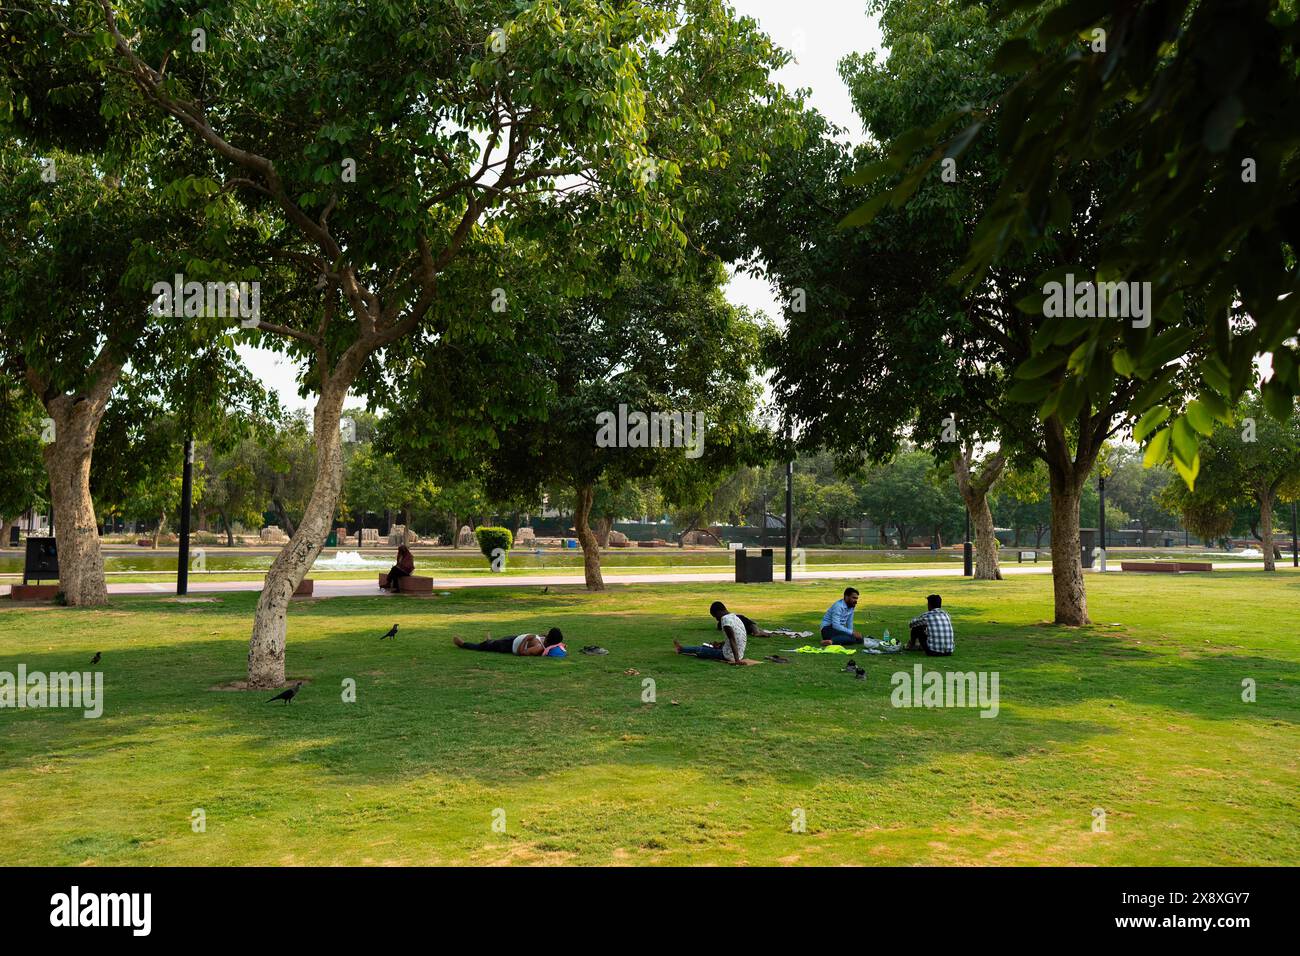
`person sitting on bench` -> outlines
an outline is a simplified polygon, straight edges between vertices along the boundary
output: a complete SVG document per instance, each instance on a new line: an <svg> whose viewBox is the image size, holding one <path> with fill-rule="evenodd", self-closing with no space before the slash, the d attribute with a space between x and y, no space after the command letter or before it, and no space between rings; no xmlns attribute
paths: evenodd
<svg viewBox="0 0 1300 956"><path fill-rule="evenodd" d="M719 628L724 632L725 641L697 646L684 646L674 638L673 642L676 653L695 656L701 659L722 660L735 665L743 664L747 641L747 633L746 628L739 615L732 613L725 613L719 621Z"/></svg>
<svg viewBox="0 0 1300 956"><path fill-rule="evenodd" d="M398 593L400 578L413 574L415 566L413 557L408 547L404 544L399 546L397 554L397 562L388 573L387 589L394 593Z"/></svg>
<svg viewBox="0 0 1300 956"><path fill-rule="evenodd" d="M927 598L928 611L910 621L910 639L906 649L924 650L928 656L950 656L955 649L955 635L952 622L947 612L942 609L942 597L937 594L929 594Z"/></svg>
<svg viewBox="0 0 1300 956"><path fill-rule="evenodd" d="M845 589L842 599L835 602L824 614L821 624L822 646L863 644L863 636L853 628L855 610L859 599L859 593L857 589L850 587Z"/></svg>
<svg viewBox="0 0 1300 956"><path fill-rule="evenodd" d="M476 643L466 642L460 636L453 637L453 643L458 647L463 649L513 654L519 656L567 657L567 651L563 644L563 635L559 628L552 627L544 637L536 634L528 634L492 639L490 635L483 641Z"/></svg>
<svg viewBox="0 0 1300 956"><path fill-rule="evenodd" d="M734 613L744 626L747 636L772 636L770 632L759 627L753 620L742 614ZM722 618L730 613L722 601L715 601L710 605L709 613L717 622L717 629L722 630Z"/></svg>

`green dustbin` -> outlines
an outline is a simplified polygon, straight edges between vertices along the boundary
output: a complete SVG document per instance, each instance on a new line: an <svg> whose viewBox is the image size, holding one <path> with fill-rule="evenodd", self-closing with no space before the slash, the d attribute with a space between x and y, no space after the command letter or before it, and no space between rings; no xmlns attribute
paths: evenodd
<svg viewBox="0 0 1300 956"><path fill-rule="evenodd" d="M331 548L337 547L337 531L331 531L328 535L326 541L325 546Z"/></svg>

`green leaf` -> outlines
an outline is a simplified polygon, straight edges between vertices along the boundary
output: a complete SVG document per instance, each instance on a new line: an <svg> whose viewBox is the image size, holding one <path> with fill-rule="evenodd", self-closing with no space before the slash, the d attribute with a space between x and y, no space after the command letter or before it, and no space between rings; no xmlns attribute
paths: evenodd
<svg viewBox="0 0 1300 956"><path fill-rule="evenodd" d="M1173 461L1175 468L1183 479L1189 490L1194 490L1195 481L1199 473L1200 463L1199 453L1194 455L1190 464L1185 464L1175 456Z"/></svg>
<svg viewBox="0 0 1300 956"><path fill-rule="evenodd" d="M1055 350L1033 356L1021 363L1015 371L1014 377L1018 379L1033 379L1040 378L1064 364L1068 356L1064 351Z"/></svg>
<svg viewBox="0 0 1300 956"><path fill-rule="evenodd" d="M1171 409L1163 404L1152 408L1145 413L1133 428L1133 440L1140 444L1155 429L1168 420L1171 414Z"/></svg>
<svg viewBox="0 0 1300 956"><path fill-rule="evenodd" d="M882 192L843 218L837 227L843 229L868 225L891 199L891 194L887 192Z"/></svg>
<svg viewBox="0 0 1300 956"><path fill-rule="evenodd" d="M1152 435L1143 458L1143 465L1148 468L1164 463L1169 458L1170 429L1164 428L1157 431Z"/></svg>
<svg viewBox="0 0 1300 956"><path fill-rule="evenodd" d="M1189 464L1196 458L1199 450L1199 440L1195 431L1185 416L1181 416L1174 420L1172 428L1172 450L1174 459Z"/></svg>
<svg viewBox="0 0 1300 956"><path fill-rule="evenodd" d="M1214 416L1201 400L1194 400L1189 402L1185 412L1185 416L1195 430L1200 434L1208 437L1213 433L1214 425Z"/></svg>

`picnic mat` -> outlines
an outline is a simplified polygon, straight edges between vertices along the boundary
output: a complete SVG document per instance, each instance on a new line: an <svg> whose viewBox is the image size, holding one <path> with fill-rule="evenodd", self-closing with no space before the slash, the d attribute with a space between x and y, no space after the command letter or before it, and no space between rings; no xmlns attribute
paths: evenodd
<svg viewBox="0 0 1300 956"><path fill-rule="evenodd" d="M774 628L769 633L774 636L783 636L801 639L811 637L814 633L810 631L799 631L786 628Z"/></svg>

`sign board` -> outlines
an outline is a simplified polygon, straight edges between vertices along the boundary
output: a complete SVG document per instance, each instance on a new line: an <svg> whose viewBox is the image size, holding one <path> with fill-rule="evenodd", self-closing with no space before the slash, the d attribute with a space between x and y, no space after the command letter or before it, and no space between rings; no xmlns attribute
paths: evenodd
<svg viewBox="0 0 1300 956"><path fill-rule="evenodd" d="M38 582L43 579L56 581L59 575L56 540L52 537L27 537L26 542L26 550L23 583L27 584L29 578L33 578Z"/></svg>

